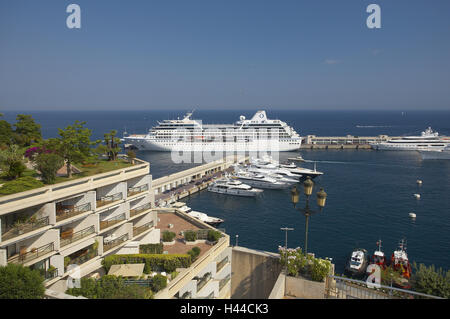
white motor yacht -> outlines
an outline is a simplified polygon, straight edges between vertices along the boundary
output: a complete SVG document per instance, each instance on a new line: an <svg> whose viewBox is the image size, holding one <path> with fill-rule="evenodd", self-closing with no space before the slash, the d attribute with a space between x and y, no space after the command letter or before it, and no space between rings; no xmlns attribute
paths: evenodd
<svg viewBox="0 0 450 319"><path fill-rule="evenodd" d="M261 194L263 191L262 189L254 188L249 185L245 184L238 180L234 180L226 178L216 181L208 186L208 191L223 194L234 195L239 196L254 197Z"/></svg>
<svg viewBox="0 0 450 319"><path fill-rule="evenodd" d="M436 149L431 149L433 150L427 149L419 150L420 155L423 160L441 160L450 159L450 145L447 145L447 146Z"/></svg>
<svg viewBox="0 0 450 319"><path fill-rule="evenodd" d="M224 220L216 217L208 216L207 214L197 211L192 210L192 209L184 204L179 202L175 204L183 204L181 205L177 205L181 207L176 207L176 205L172 205L190 216L208 224L212 225L216 225L220 224L224 222Z"/></svg>
<svg viewBox="0 0 450 319"><path fill-rule="evenodd" d="M244 183L254 187L266 189L283 189L289 187L290 184L276 179L260 173L245 171L241 170L237 171L233 177L239 180Z"/></svg>

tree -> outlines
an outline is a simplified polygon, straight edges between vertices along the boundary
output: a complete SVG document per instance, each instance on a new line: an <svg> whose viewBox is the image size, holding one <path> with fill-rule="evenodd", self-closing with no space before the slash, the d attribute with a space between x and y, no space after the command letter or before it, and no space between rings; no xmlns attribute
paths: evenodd
<svg viewBox="0 0 450 319"><path fill-rule="evenodd" d="M13 131L11 126L10 123L4 120L0 120L0 146L3 145L10 145L12 141L13 135ZM2 117L4 115L0 113L0 117Z"/></svg>
<svg viewBox="0 0 450 319"><path fill-rule="evenodd" d="M412 286L415 291L445 298L450 298L450 271L444 272L442 268L436 269L434 265L428 267L423 264L417 265L414 261L413 266L414 272L412 278L411 277Z"/></svg>
<svg viewBox="0 0 450 319"><path fill-rule="evenodd" d="M81 162L89 158L91 154L91 147L94 143L89 140L92 133L91 130L83 126L86 122L75 121L73 125L69 125L64 129L58 129L60 138L56 139L49 139L47 144L49 149L55 149L58 154L65 160L67 169L67 176L72 178L72 164L76 162Z"/></svg>
<svg viewBox="0 0 450 319"><path fill-rule="evenodd" d="M28 146L41 140L42 139L41 130L41 125L36 123L35 122L31 115L18 114L16 118L15 130L14 133L14 138L17 144L21 146Z"/></svg>
<svg viewBox="0 0 450 319"><path fill-rule="evenodd" d="M63 166L64 162L63 158L57 154L53 153L42 153L37 155L35 161L35 168L40 172L42 180L45 184L53 184L56 179L56 174L58 170Z"/></svg>
<svg viewBox="0 0 450 319"><path fill-rule="evenodd" d="M120 138L116 137L117 132L116 130L112 130L108 133L104 133L104 145L100 145L98 149L102 153L107 155L109 161L115 161L117 158L117 156L121 149L119 145L120 145L121 141Z"/></svg>
<svg viewBox="0 0 450 319"><path fill-rule="evenodd" d="M0 299L42 299L44 296L45 288L43 283L44 279L41 275L38 270L31 270L30 268L14 264L9 264L3 267L0 266Z"/></svg>
<svg viewBox="0 0 450 319"><path fill-rule="evenodd" d="M15 179L21 177L23 172L26 170L26 166L22 163L23 155L20 150L18 145L12 144L8 148L4 150L0 150L0 166L6 174L6 178L11 179L9 180Z"/></svg>

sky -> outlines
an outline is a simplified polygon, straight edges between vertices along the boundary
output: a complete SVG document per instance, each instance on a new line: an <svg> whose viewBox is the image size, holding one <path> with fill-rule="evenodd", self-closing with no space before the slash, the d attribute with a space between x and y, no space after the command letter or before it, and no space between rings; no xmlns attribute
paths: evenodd
<svg viewBox="0 0 450 319"><path fill-rule="evenodd" d="M273 0L182 0L136 0L130 1L104 0L0 0L0 110L81 110L218 109L253 109L261 107L284 109L332 110L353 109L450 110L450 1L446 0ZM373 2L381 6L381 29L368 29L366 7ZM73 2L81 7L81 29L68 29L66 7Z"/></svg>

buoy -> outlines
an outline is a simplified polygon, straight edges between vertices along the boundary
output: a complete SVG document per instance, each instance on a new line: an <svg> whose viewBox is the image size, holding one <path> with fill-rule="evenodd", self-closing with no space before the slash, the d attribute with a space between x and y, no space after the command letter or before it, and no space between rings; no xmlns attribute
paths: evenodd
<svg viewBox="0 0 450 319"><path fill-rule="evenodd" d="M419 194L414 194L414 196L416 199L420 199L421 195Z"/></svg>
<svg viewBox="0 0 450 319"><path fill-rule="evenodd" d="M421 185L422 184L422 180L417 180L417 182L416 180L417 184Z"/></svg>
<svg viewBox="0 0 450 319"><path fill-rule="evenodd" d="M410 214L409 212L409 217L414 218L416 218L416 214L412 212Z"/></svg>

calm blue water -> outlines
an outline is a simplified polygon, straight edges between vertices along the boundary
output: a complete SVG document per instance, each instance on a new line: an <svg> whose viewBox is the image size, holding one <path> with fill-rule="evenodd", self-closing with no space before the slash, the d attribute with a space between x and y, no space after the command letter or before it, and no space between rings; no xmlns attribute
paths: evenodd
<svg viewBox="0 0 450 319"><path fill-rule="evenodd" d="M421 161L420 156L414 152L390 152L359 150L302 150L302 156L306 159L317 162L317 168L326 174L315 180L317 185L323 187L328 194L327 203L324 211L311 217L309 225L309 250L320 257L333 257L338 273L342 271L348 255L355 246L361 246L371 251L376 248L376 241L381 238L386 253L390 255L402 237L407 239L410 259L427 264L434 264L447 270L450 266L450 161ZM284 233L279 229L286 226L295 228L288 236L288 247L303 246L305 221L304 216L293 208L290 202L289 190L266 190L261 198L254 199L234 197L204 192L192 196L187 202L192 208L227 220L220 226L226 229L234 245L235 235L239 234L239 245L276 252L278 245L284 245ZM369 136L381 134L396 135L418 134L429 125L444 135L450 135L450 112L386 112L268 111L269 118L277 117L293 125L300 134ZM102 138L103 134L111 129L117 129L121 135L125 128L130 133L143 133L158 121L183 115L181 111L133 111L129 112L22 112L31 115L43 126L43 137L56 137L57 128L73 123L74 119L87 120L87 126L93 129L93 139ZM196 164L173 164L170 160L170 153L139 152L138 157L151 162L151 171L154 178L162 176L191 167ZM231 123L239 117L240 111L199 111L194 114L206 123ZM13 123L17 112L5 112L5 118ZM414 222L407 216L412 210L418 215ZM281 153L281 159L296 155L295 153ZM413 197L413 193L420 193L422 198L418 201ZM417 178L424 182L420 188L416 183ZM253 112L241 112L249 118ZM313 167L313 163L305 163L305 167Z"/></svg>

